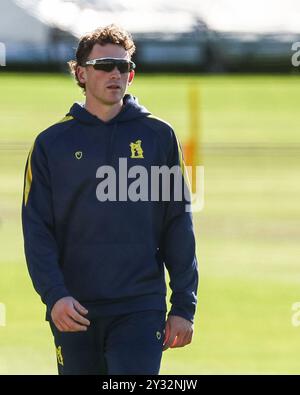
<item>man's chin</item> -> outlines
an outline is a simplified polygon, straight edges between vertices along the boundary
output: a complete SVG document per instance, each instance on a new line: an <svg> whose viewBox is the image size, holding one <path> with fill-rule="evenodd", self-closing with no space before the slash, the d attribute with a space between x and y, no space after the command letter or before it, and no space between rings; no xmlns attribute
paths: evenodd
<svg viewBox="0 0 300 395"><path fill-rule="evenodd" d="M112 97L108 97L106 96L103 101L108 105L115 105L120 103L121 101L122 103L123 97L124 95L119 94Z"/></svg>

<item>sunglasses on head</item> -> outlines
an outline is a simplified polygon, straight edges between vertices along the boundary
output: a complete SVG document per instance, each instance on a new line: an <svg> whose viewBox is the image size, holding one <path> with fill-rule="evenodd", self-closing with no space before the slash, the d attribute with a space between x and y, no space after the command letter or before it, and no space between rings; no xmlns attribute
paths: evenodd
<svg viewBox="0 0 300 395"><path fill-rule="evenodd" d="M107 72L111 72L116 66L120 73L126 73L132 71L136 67L135 63L130 60L125 59L121 58L99 58L97 59L89 60L85 62L85 66L89 65L93 66L95 70L101 70Z"/></svg>

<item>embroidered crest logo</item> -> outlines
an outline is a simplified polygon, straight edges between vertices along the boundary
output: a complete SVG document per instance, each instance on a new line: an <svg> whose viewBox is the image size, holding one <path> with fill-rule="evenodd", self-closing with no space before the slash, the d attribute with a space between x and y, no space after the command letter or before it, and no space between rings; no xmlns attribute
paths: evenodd
<svg viewBox="0 0 300 395"><path fill-rule="evenodd" d="M135 142L131 142L130 145L131 150L131 154L130 158L144 158L143 154L143 150L141 146L142 141L140 140L136 140Z"/></svg>
<svg viewBox="0 0 300 395"><path fill-rule="evenodd" d="M58 346L56 349L57 360L59 364L63 366L64 365L62 353L62 350L61 346Z"/></svg>
<svg viewBox="0 0 300 395"><path fill-rule="evenodd" d="M80 160L81 159L83 155L82 151L79 151L75 152L75 155L76 159Z"/></svg>

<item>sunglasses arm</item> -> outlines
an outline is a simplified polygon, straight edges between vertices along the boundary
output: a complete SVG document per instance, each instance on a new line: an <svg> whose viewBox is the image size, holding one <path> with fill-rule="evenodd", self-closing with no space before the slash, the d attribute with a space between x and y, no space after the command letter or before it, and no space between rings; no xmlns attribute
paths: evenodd
<svg viewBox="0 0 300 395"><path fill-rule="evenodd" d="M85 65L92 65L96 64L96 59L92 60L90 60L85 62Z"/></svg>

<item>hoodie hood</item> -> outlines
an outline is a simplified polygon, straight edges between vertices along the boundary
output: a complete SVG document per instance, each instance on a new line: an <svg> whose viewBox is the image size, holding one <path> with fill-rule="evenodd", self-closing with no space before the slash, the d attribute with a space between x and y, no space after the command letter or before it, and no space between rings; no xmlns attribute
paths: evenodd
<svg viewBox="0 0 300 395"><path fill-rule="evenodd" d="M72 106L68 114L72 116L80 122L82 123L94 125L104 124L108 125L117 123L124 122L147 116L151 113L144 107L139 104L137 98L129 94L126 94L123 99L124 104L121 110L115 117L110 120L106 122L103 121L96 116L92 114L85 109L82 104L76 103Z"/></svg>

